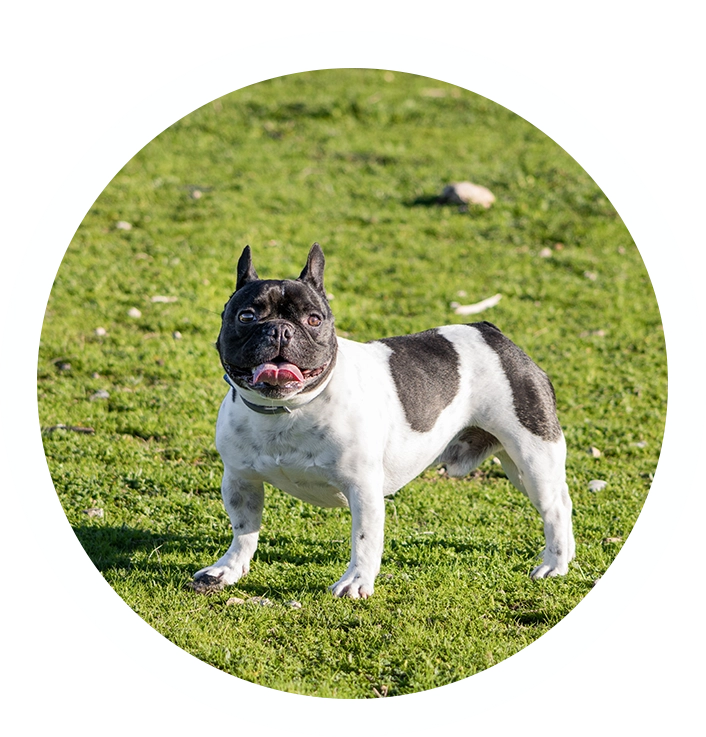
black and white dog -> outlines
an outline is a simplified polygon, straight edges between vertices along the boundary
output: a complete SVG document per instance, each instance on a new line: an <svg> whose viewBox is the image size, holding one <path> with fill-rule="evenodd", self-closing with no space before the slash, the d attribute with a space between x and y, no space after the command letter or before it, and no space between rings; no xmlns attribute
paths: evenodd
<svg viewBox="0 0 706 737"><path fill-rule="evenodd" d="M418 334L388 338L362 344L337 337L323 282L324 256L319 244L313 244L306 265L297 280L260 280L252 265L250 247L246 247L238 263L236 290L224 308L217 348L231 388L221 406L217 422L216 445L225 465L221 491L234 534L232 545L216 563L195 573L193 587L204 592L234 583L247 573L257 544L263 509L265 481L300 499L322 507L349 506L352 520L351 561L344 575L330 588L337 597L365 598L371 595L381 562L384 527L384 497L397 491L433 463L444 464L450 476L465 476L492 453L498 457L514 486L527 495L543 519L546 544L541 563L530 574L535 579L565 574L575 551L571 515L572 507L565 478L566 443L557 418L554 391L546 374L521 350L489 322L439 327Z"/></svg>

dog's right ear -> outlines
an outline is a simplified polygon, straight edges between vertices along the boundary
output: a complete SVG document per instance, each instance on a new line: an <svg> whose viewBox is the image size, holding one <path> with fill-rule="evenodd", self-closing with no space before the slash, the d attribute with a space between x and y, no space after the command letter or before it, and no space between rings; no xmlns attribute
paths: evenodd
<svg viewBox="0 0 706 737"><path fill-rule="evenodd" d="M251 254L251 250L248 244L244 249L239 259L237 267L237 274L236 291L240 289L248 283L252 281L258 280L258 276L252 264Z"/></svg>

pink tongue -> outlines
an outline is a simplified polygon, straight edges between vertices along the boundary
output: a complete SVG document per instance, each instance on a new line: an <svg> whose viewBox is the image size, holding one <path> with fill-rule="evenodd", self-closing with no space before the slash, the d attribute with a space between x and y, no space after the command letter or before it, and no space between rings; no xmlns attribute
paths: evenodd
<svg viewBox="0 0 706 737"><path fill-rule="evenodd" d="M253 383L263 382L275 386L282 386L295 381L300 382L305 380L300 370L296 365L289 363L264 363L257 367L253 371Z"/></svg>

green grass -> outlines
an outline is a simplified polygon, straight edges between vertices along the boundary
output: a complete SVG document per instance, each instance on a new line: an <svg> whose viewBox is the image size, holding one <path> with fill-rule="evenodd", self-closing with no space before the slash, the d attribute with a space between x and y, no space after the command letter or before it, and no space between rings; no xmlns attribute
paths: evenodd
<svg viewBox="0 0 706 737"><path fill-rule="evenodd" d="M93 205L70 244L52 291L43 328L38 368L40 417L49 467L61 501L83 547L111 586L143 618L174 643L220 669L271 688L328 697L364 698L415 692L462 679L499 662L534 641L576 606L614 559L640 512L658 459L666 409L666 359L660 317L646 270L627 230L607 199L579 165L542 133L504 108L464 90L412 75L350 70L309 73L271 80L215 100L172 126L130 160ZM455 315L449 302L474 302L500 291L503 300L477 319L490 319L546 369L554 383L569 449L568 478L574 502L577 557L566 578L532 582L527 576L543 543L539 517L490 460L469 480L448 480L431 468L388 502L385 554L374 597L365 601L335 600L325 588L340 577L348 562L349 516L346 510L319 510L268 488L261 541L249 576L227 591L203 597L185 587L194 571L216 560L229 544L230 530L219 492L221 465L212 440L218 406L226 391L214 346L223 304L233 289L235 264L243 245L250 244L261 277L296 277L314 240L321 242L327 257L327 285L340 334L360 341L469 320ZM435 206L432 200L447 182L466 178L489 187L498 199L490 210ZM232 598L267 597L272 606L226 604ZM93 434L47 429L59 424L94 428ZM586 484L595 477L609 482L603 492L589 493ZM178 297L173 303L151 302L155 295ZM89 517L84 510L101 507L104 517ZM90 399L99 388L109 391L108 399Z"/></svg>

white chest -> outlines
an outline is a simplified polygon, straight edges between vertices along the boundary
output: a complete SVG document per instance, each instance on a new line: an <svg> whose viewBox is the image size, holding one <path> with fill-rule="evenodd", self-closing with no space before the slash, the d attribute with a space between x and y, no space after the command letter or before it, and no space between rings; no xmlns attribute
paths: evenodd
<svg viewBox="0 0 706 737"><path fill-rule="evenodd" d="M217 424L216 444L226 466L242 478L266 482L299 499L318 506L327 507L347 506L348 502L337 482L337 472L339 451L329 429L322 424L304 421L298 416L294 418L287 416L242 419L244 415L228 411L227 398Z"/></svg>

